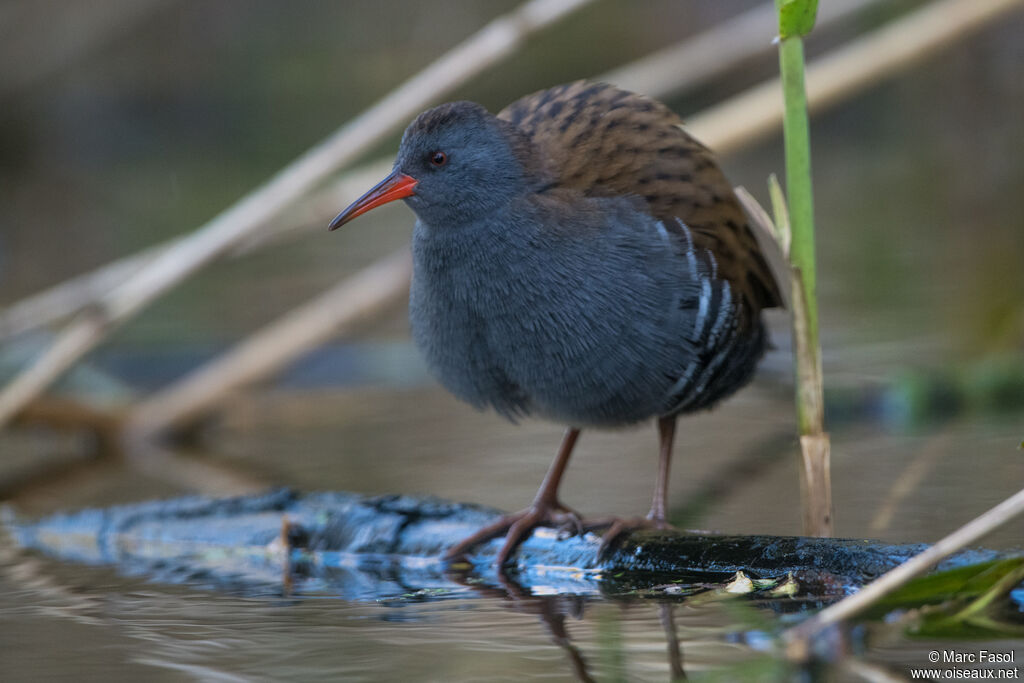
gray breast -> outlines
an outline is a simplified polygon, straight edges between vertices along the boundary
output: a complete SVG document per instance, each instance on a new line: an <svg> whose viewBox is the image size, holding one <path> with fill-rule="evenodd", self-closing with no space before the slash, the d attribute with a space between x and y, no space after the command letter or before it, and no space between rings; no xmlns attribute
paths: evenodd
<svg viewBox="0 0 1024 683"><path fill-rule="evenodd" d="M492 297L487 283L482 280L478 260L464 244L418 223L413 237L414 271L410 293L410 320L413 339L435 377L455 396L479 409L490 407L511 419L530 413L529 400L505 371L500 357L493 352L488 342L492 320L488 312L488 303Z"/></svg>
<svg viewBox="0 0 1024 683"><path fill-rule="evenodd" d="M736 305L727 283L717 279L713 257L694 248L684 230L668 230L647 216L611 205L603 215L608 222L585 232L586 249L579 249L580 234L558 233L521 215L516 226L477 226L471 231L444 233L419 224L414 239L415 271L409 309L414 338L435 375L453 394L479 408L490 407L511 418L530 413L578 426L614 426L705 406L708 388L736 369L728 363L740 338L736 330Z"/></svg>

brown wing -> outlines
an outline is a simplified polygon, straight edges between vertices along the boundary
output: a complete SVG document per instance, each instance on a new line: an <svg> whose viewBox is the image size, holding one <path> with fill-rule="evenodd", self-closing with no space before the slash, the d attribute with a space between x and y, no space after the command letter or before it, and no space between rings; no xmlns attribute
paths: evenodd
<svg viewBox="0 0 1024 683"><path fill-rule="evenodd" d="M712 251L718 264L718 275L728 280L750 305L750 312L781 305L782 297L732 188L707 148L682 130L680 117L658 101L604 84L579 81L535 93L517 100L497 115L524 131L538 149L544 150L560 186L578 189L595 196L633 194L645 200L652 215L670 225L678 217L691 229L695 245Z"/></svg>

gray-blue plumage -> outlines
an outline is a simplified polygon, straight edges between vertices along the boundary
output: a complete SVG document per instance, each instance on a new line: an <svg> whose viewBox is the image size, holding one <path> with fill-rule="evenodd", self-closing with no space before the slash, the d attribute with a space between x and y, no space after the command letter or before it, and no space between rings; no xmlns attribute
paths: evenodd
<svg viewBox="0 0 1024 683"><path fill-rule="evenodd" d="M733 295L729 282L719 278L713 253L695 245L689 229L681 220L658 221L635 196L591 197L576 189L558 186L540 154L516 128L470 103L453 103L422 114L407 130L394 167L418 179L416 194L405 200L418 215L413 241L414 273L409 307L413 337L435 375L454 395L479 408L492 408L510 418L532 414L579 427L610 427L707 407L746 382L763 351L766 339L760 321L740 335L742 299ZM431 167L431 153L446 150L445 167Z"/></svg>
<svg viewBox="0 0 1024 683"><path fill-rule="evenodd" d="M737 301L730 296L728 283L712 277L711 260L685 239L682 225L671 231L626 198L586 198L573 191L551 190L519 197L499 216L486 215L465 225L436 227L420 219L414 231L414 276L409 307L414 339L440 381L456 396L480 408L491 407L509 417L532 414L577 426L615 426L708 406L723 395L714 373L729 355L741 350L751 361L739 372L749 374L764 347L763 333L750 340L739 339Z"/></svg>
<svg viewBox="0 0 1024 683"><path fill-rule="evenodd" d="M413 336L435 376L456 396L481 409L491 408L511 419L531 414L569 425L562 445L531 507L493 522L449 550L448 557L460 557L487 539L508 532L497 562L501 565L532 528L540 524L581 528L580 518L558 500L558 488L581 427L616 427L657 417L660 444L659 472L648 518L611 524L605 543L638 526L665 527L668 474L677 414L709 407L747 383L767 343L760 309L780 304L779 292L730 186L705 147L679 129L679 119L663 104L605 85L580 82L545 90L517 101L495 116L472 102L453 102L422 113L406 130L392 174L331 221L332 229L383 203L402 197L418 216L413 238L414 271L409 305Z"/></svg>

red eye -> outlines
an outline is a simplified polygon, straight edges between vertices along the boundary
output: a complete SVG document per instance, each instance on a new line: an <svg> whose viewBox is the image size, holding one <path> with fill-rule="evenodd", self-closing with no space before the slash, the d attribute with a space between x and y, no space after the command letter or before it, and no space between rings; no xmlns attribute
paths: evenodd
<svg viewBox="0 0 1024 683"><path fill-rule="evenodd" d="M430 163L436 167L440 167L446 164L448 158L446 154L441 151L437 151L432 154L430 158Z"/></svg>

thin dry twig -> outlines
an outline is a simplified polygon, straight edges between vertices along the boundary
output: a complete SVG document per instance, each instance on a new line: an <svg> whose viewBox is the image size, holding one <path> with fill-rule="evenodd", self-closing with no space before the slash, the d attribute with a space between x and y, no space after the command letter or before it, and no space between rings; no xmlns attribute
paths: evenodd
<svg viewBox="0 0 1024 683"><path fill-rule="evenodd" d="M739 186L734 189L737 197L751 220L752 231L768 263L776 282L781 283L789 282L792 276L788 255L788 246L785 240L779 238L775 222L752 194L745 187ZM784 286L779 287L783 299L784 305L788 310L791 306L791 292Z"/></svg>
<svg viewBox="0 0 1024 683"><path fill-rule="evenodd" d="M0 428L23 407L101 341L113 329L203 265L226 253L237 241L303 195L337 169L363 153L383 135L395 129L428 104L498 60L512 53L530 35L593 0L530 0L512 12L496 19L289 165L263 185L189 236L161 254L153 263L118 286L93 311L74 320L27 370L18 375L0 394Z"/></svg>
<svg viewBox="0 0 1024 683"><path fill-rule="evenodd" d="M763 3L748 11L726 20L696 35L608 73L596 79L618 85L626 89L663 98L674 97L702 83L706 83L746 62L756 58L774 55L775 49L771 39L777 32L777 14L771 3ZM880 0L831 0L820 5L815 31L822 31L875 4Z"/></svg>
<svg viewBox="0 0 1024 683"><path fill-rule="evenodd" d="M195 417L238 390L241 382L250 383L262 380L286 365L308 349L306 340L292 349L276 348L268 357L274 360L262 370L236 359L236 353L246 353L247 343L200 368L191 375L164 390L164 395L157 395L139 406L146 411L144 418L133 419L135 436L150 436L165 431L172 426L184 426L189 416ZM719 151L730 150L755 139L763 133L758 112L752 112L746 121L735 119L736 130L726 130L715 126L713 119L720 106L692 118L689 129L707 131L698 135L708 146ZM827 452L828 445L817 440L809 443L805 452L813 456L805 459L804 480L820 481L827 476L827 458L820 457ZM827 534L831 527L829 495L817 497L806 506L808 510L816 510L815 517L820 523L813 526L821 534ZM318 329L329 330L344 326L349 321L334 316L342 309L324 297L319 297L325 320L318 322ZM328 212L354 199L358 192L338 192L333 204L328 202ZM273 338L276 325L291 327L291 316L285 316L280 323L269 324L258 334L262 337ZM850 62L847 69L841 71L845 78L858 79L858 72ZM781 101L773 89L776 100L775 127L781 121L782 113ZM388 287L395 302L406 294L404 289ZM615 73L628 75L637 72L629 67ZM391 302L381 297L376 304L382 308ZM302 339L286 333L279 338ZM783 259L784 269L778 272L789 272L788 263ZM664 96L662 91L647 93L656 97ZM619 81L622 86L632 88L635 84ZM312 304L303 307L312 316ZM245 373L238 370L240 365L247 365ZM845 92L851 96L858 90L852 89ZM206 386L202 392L195 389L199 386ZM666 80L660 87L670 87ZM843 50L854 50L856 45ZM810 74L817 68L812 65ZM734 99L744 99L744 94Z"/></svg>
<svg viewBox="0 0 1024 683"><path fill-rule="evenodd" d="M754 57L771 55L774 49L767 37L774 34L775 12L768 4L737 16L661 51L595 78L624 88L662 98L675 95L712 79ZM0 312L0 341L30 330L55 323L78 312L88 304L99 299L150 262L160 253L186 237L179 237L116 261L33 295ZM335 185L320 192L289 222L266 221L225 255L234 257L318 227L340 206L348 203L355 195L348 188L368 188L367 180L375 181L387 173L382 170L388 162L381 160L346 174ZM880 0L835 0L820 8L819 27L833 25Z"/></svg>
<svg viewBox="0 0 1024 683"><path fill-rule="evenodd" d="M799 270L789 264L788 247L790 230L787 207L774 175L769 179L775 215L774 221L752 195L743 188L737 188L737 195L752 219L759 242L766 245L765 252L771 267L779 282L789 284L786 301L792 313L796 354L796 386L808 415L809 431L800 437L801 457L800 475L802 504L802 527L806 535L823 537L833 535L833 523L830 468L830 438L824 430L824 403L820 351L816 346L808 350L805 340L808 309ZM780 289L787 290L784 284Z"/></svg>
<svg viewBox="0 0 1024 683"><path fill-rule="evenodd" d="M934 567L945 558L973 543L1018 516L1024 513L1024 488L1015 494L959 528L922 552L863 587L856 593L824 609L806 621L790 629L783 634L788 656L796 660L805 660L810 656L813 639L828 627L840 621L855 616L910 580Z"/></svg>
<svg viewBox="0 0 1024 683"><path fill-rule="evenodd" d="M812 113L819 112L901 72L954 43L962 40L1021 5L1022 0L938 0L810 63L806 75L808 100ZM724 154L753 139L759 139L777 132L782 117L783 105L779 79L773 79L707 110L697 119L691 119L687 127L694 136L705 142L716 140L717 144L711 145L718 154Z"/></svg>
<svg viewBox="0 0 1024 683"><path fill-rule="evenodd" d="M92 303L100 300L123 282L153 261L161 254L190 236L177 237L107 264L97 269L72 278L19 301L0 312L0 342L35 329L56 323L81 311ZM361 166L345 174L291 212L289 221L276 220L270 216L232 246L225 256L238 257L315 230L322 232L325 222L340 206L348 203L390 171L391 163L386 160L378 160Z"/></svg>
<svg viewBox="0 0 1024 683"><path fill-rule="evenodd" d="M406 247L364 269L257 332L222 357L202 367L163 391L137 405L127 420L127 433L134 440L149 438L154 434L186 425L189 421L201 416L233 391L278 372L299 356L311 351L337 334L401 298L407 293L412 271L411 255Z"/></svg>
<svg viewBox="0 0 1024 683"><path fill-rule="evenodd" d="M864 38L811 65L808 71L809 96L812 110L819 111L912 64L960 37L964 37L1018 5L1021 0L945 0L939 9L929 6ZM776 131L782 115L782 105L777 81L759 86L691 119L687 128L721 155ZM14 392L18 387L12 383L0 396L0 426L20 406L53 380L45 375L31 380L19 378L21 387L34 390ZM335 208L345 201L327 201L326 205ZM335 195L339 200L348 194L338 190ZM86 351L77 351L68 365ZM901 49L887 52L893 42ZM59 356L51 365L61 365ZM52 375L59 375L62 370L58 367ZM621 80L624 87L636 87ZM955 26L947 24L947 15ZM57 355L55 350L48 355Z"/></svg>

